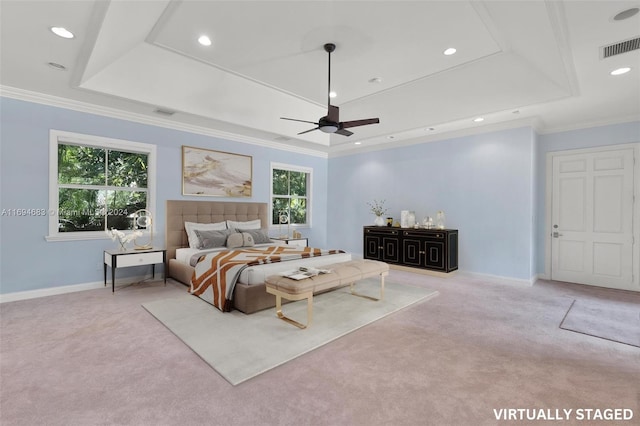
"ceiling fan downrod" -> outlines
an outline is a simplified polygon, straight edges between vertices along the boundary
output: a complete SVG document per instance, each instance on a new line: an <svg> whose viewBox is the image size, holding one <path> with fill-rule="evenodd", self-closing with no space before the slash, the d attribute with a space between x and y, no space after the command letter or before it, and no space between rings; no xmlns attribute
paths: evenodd
<svg viewBox="0 0 640 426"><path fill-rule="evenodd" d="M335 44L331 43L326 43L324 46L325 51L328 52L328 79L327 100L327 105L330 105L331 81L331 53L335 50L336 46Z"/></svg>

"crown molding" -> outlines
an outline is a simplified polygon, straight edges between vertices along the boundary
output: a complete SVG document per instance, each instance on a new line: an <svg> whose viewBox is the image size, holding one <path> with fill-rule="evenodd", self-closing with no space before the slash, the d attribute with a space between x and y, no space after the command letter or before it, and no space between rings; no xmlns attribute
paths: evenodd
<svg viewBox="0 0 640 426"><path fill-rule="evenodd" d="M256 138L245 136L204 127L180 123L157 117L152 117L142 114L133 113L117 109L26 90L0 85L0 96L30 102L118 119L202 135L284 151L323 158L332 158L396 148L472 135L520 127L530 127L538 134L543 135L632 122L640 122L640 115L632 115L604 120L583 122L565 126L548 127L544 125L543 121L538 117L516 120L477 127L457 130L424 137L398 141L392 145L388 144L378 144L371 146L366 146L366 140L360 147L345 147L335 146L327 152Z"/></svg>
<svg viewBox="0 0 640 426"><path fill-rule="evenodd" d="M627 116L619 117L603 120L591 121L578 123L566 126L546 127L536 131L542 135L587 129L597 127L637 122L640 123L640 115L629 115Z"/></svg>
<svg viewBox="0 0 640 426"><path fill-rule="evenodd" d="M119 109L102 106L89 103L26 90L8 86L0 85L0 96L13 99L41 104L70 110L124 120L142 124L165 128L218 138L243 143L290 152L324 158L328 158L327 152L294 146L252 137L245 136L204 127L180 123L157 117L150 117L146 115L124 111Z"/></svg>
<svg viewBox="0 0 640 426"><path fill-rule="evenodd" d="M476 127L472 127L444 132L432 135L403 140L399 140L392 144L378 144L370 146L366 146L366 141L358 147L347 147L337 152L337 150L330 152L329 158L333 158L383 150L393 149L434 142L453 139L468 136L472 136L481 134L526 127L532 129L535 133L540 133L540 120L536 117L521 119L495 123Z"/></svg>

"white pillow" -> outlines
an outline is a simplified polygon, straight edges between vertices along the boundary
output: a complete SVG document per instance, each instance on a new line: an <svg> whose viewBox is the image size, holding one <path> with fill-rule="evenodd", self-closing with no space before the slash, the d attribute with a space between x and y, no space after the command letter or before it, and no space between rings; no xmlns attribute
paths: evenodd
<svg viewBox="0 0 640 426"><path fill-rule="evenodd" d="M246 230L261 229L261 222L260 218L255 220L242 222L236 221L227 220L227 229L241 229Z"/></svg>
<svg viewBox="0 0 640 426"><path fill-rule="evenodd" d="M199 248L200 244L199 240L195 232L196 229L203 231L212 230L226 230L227 228L226 224L223 220L223 222L213 223L207 223L185 222L185 229L187 233L190 248Z"/></svg>

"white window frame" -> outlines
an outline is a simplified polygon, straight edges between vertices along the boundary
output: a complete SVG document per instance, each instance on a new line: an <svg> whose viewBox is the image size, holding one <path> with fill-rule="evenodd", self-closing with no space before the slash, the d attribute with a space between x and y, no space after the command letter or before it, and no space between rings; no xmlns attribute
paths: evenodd
<svg viewBox="0 0 640 426"><path fill-rule="evenodd" d="M59 224L57 212L59 208L58 161L58 147L59 143L74 145L80 145L136 153L146 154L148 159L147 166L147 209L155 214L156 200L156 145L75 133L56 130L50 130L49 153L49 208L48 212L49 224L49 231L45 239L49 241L65 241L105 239L109 238L104 231L59 232Z"/></svg>
<svg viewBox="0 0 640 426"><path fill-rule="evenodd" d="M273 170L275 169L307 173L308 178L307 185L306 203L307 215L307 224L289 224L290 228L297 229L312 228L312 205L313 201L312 197L313 179L313 169L308 167L293 165L282 163L270 162L270 193L269 216L269 225L272 229L279 226L273 224L273 216L272 211L274 194L273 191Z"/></svg>

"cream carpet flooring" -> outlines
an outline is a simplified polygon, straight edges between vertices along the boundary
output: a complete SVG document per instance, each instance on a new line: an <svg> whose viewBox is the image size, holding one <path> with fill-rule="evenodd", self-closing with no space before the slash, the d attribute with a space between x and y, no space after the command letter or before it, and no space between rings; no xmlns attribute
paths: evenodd
<svg viewBox="0 0 640 426"><path fill-rule="evenodd" d="M249 315L236 311L224 313L197 297L186 294L180 297L146 303L142 306L161 322L231 384L236 385L282 364L401 309L421 301L437 296L438 292L423 288L393 283L388 280L385 284L385 298L381 301L374 301L351 295L348 287L315 296L313 306L313 322L311 326L302 330L277 318L274 309L268 309ZM284 305L283 310L286 315L301 322L306 322L306 300ZM358 283L358 291L373 296L379 296L379 279L372 278Z"/></svg>
<svg viewBox="0 0 640 426"><path fill-rule="evenodd" d="M595 300L640 305L640 293L613 290L541 280L532 286L460 273L450 279L392 270L388 280L439 291L437 298L409 306L234 387L140 305L185 295L186 288L172 280L116 287L116 294L105 288L0 304L0 425L5 426L96 426L101 425L176 426L220 425L229 426L399 426L588 425L635 424L640 417L640 348L561 329L560 324L574 300ZM496 420L496 411L519 408L532 410L595 409L620 408L633 410L633 421L588 420L542 421Z"/></svg>
<svg viewBox="0 0 640 426"><path fill-rule="evenodd" d="M640 348L640 304L622 301L582 300L575 300L569 309L559 328L616 342L635 346Z"/></svg>

